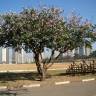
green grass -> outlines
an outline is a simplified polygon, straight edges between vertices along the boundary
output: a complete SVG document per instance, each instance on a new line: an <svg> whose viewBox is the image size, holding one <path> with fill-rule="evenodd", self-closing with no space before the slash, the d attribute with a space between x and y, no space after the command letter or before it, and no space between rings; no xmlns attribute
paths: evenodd
<svg viewBox="0 0 96 96"><path fill-rule="evenodd" d="M48 72L47 73L53 76L77 76L84 77L88 77L93 76L91 77L96 77L96 73L94 74L90 73L80 74L70 75L72 74L67 75L69 74L66 74L66 70L48 70Z"/></svg>
<svg viewBox="0 0 96 96"><path fill-rule="evenodd" d="M0 73L0 86L18 86L24 83L28 83L26 82L30 83L28 82L33 82L37 80L38 78L38 74L35 72L31 73L33 72L29 73Z"/></svg>
<svg viewBox="0 0 96 96"><path fill-rule="evenodd" d="M62 74L66 75L66 70L48 70L48 72L46 72L52 76L60 76L60 74Z"/></svg>
<svg viewBox="0 0 96 96"><path fill-rule="evenodd" d="M89 78L96 78L96 74L93 74L89 73L91 74L80 75L79 74L80 78L84 79Z"/></svg>

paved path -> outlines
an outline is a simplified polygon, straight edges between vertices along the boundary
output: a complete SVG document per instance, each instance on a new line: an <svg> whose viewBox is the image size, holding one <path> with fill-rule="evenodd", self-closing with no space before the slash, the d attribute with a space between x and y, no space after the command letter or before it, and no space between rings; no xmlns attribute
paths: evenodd
<svg viewBox="0 0 96 96"><path fill-rule="evenodd" d="M91 81L89 82L76 82L68 84L62 85L47 86L46 88L46 86L35 88L33 88L25 90L17 91L17 95L15 96L96 96L96 81Z"/></svg>

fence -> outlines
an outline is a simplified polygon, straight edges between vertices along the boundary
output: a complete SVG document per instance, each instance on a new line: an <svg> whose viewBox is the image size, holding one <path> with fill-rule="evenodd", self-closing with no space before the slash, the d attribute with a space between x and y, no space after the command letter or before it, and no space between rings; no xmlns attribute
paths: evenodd
<svg viewBox="0 0 96 96"><path fill-rule="evenodd" d="M71 74L76 75L74 74L79 74L92 73L94 74L96 71L96 64L94 60L92 62L88 63L87 61L87 64L85 60L83 60L82 63L76 64L73 60L73 65L72 63L66 71L67 74Z"/></svg>

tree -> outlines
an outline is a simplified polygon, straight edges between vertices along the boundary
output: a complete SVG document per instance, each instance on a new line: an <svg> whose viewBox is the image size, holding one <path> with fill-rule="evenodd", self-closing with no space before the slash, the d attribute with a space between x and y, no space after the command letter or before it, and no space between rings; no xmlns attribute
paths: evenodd
<svg viewBox="0 0 96 96"><path fill-rule="evenodd" d="M62 53L63 53L69 50L73 50L73 49L84 45L85 44L87 46L91 46L91 41L92 41L94 36L93 35L93 25L88 22L84 21L82 23L82 18L74 14L72 14L71 19L69 19L66 21L64 21L64 18L62 16L62 11L58 9L54 8L45 8L38 10L30 9L26 9L21 13L23 16L24 21L25 21L24 25L25 25L23 30L25 31L25 36L26 36L24 40L25 49L31 49L33 52L35 56L35 60L37 68L38 71L42 78L43 80L45 77L46 71L52 64L48 63L52 60L55 51L59 51L60 53L56 58ZM52 54L49 60L47 61L43 61L42 58L42 52L44 51L44 47L51 48L52 50ZM92 38L91 40L87 38Z"/></svg>
<svg viewBox="0 0 96 96"><path fill-rule="evenodd" d="M93 35L93 26L87 22L82 24L81 22L82 20L78 16L74 15L71 16L71 19L65 20L64 19L62 16L62 11L56 8L42 8L37 10L33 8L34 9L25 9L21 12L18 14L8 14L4 16L3 17L5 22L2 26L1 37L3 36L3 43L0 43L0 44L6 46L4 47L10 46L14 47L17 50L23 48L26 52L31 51L34 53L34 57L37 68L38 73L39 73L41 81L42 80L44 80L46 76L46 72L49 67L53 64L53 60L51 64L50 61L53 59L55 51L59 51L59 55L54 58L57 59L60 55L61 54L68 51L68 50L72 50L84 44L89 45L87 46L91 45L91 42L95 40L95 37ZM52 53L50 59L48 60L43 60L42 56L42 52L43 52L45 47L52 49ZM91 39L88 39L89 38Z"/></svg>
<svg viewBox="0 0 96 96"><path fill-rule="evenodd" d="M22 12L20 13L24 16L23 17L24 24L23 29L24 27L23 31L25 35L24 39L24 43L23 43L25 47L25 51L27 49L33 50L31 51L33 52L35 56L34 56L38 72L42 78L40 79L44 79L45 77L46 71L48 67L47 68L48 64L48 62L46 65L46 62L41 62L43 61L42 58L42 52L44 51L44 47L45 47L49 48L53 50L53 54L55 50L60 50L60 48L63 44L62 40L66 39L67 33L67 29L65 25L65 23L60 16L60 11L58 9L52 8L48 9L44 8L40 10L28 9L26 9ZM64 34L66 35L63 35Z"/></svg>
<svg viewBox="0 0 96 96"><path fill-rule="evenodd" d="M23 25L21 17L19 14L12 13L8 13L10 14L2 15L3 22L4 21L2 25L1 24L1 29L2 31L0 35L1 36L0 39L0 46L7 47L11 47L15 49L16 53L16 65L18 62L17 61L18 51L21 50L22 46L22 37L21 39L22 35L22 23Z"/></svg>

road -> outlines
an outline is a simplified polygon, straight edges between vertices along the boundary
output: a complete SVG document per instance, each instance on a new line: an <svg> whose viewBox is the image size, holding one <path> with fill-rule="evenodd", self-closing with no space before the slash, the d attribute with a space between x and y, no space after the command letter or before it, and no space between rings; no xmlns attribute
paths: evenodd
<svg viewBox="0 0 96 96"><path fill-rule="evenodd" d="M47 86L42 86L38 88L33 88L25 90L19 91L17 91L17 95L15 96L96 96L96 81L92 81L83 83L77 82L75 82L70 84L62 85L58 85L48 86L46 87Z"/></svg>

